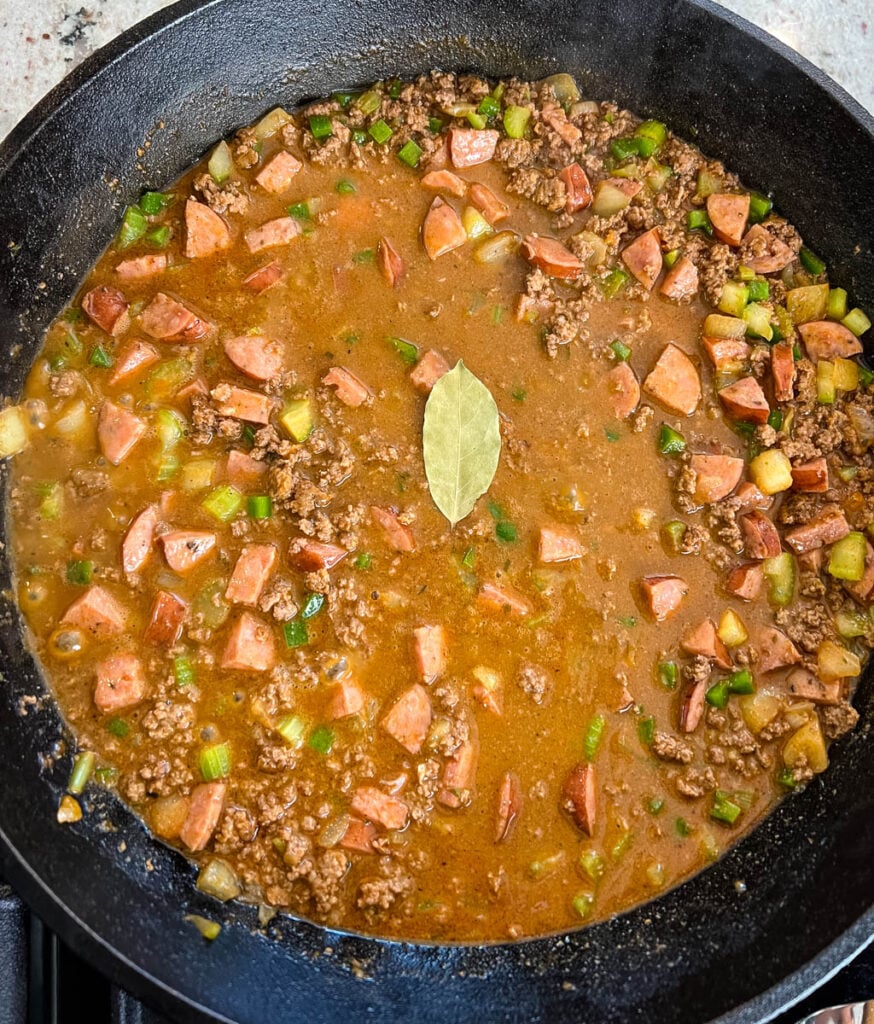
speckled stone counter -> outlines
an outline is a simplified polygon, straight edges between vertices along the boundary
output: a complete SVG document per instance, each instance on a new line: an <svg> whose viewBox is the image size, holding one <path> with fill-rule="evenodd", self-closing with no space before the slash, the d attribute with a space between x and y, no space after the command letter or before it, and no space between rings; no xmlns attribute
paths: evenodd
<svg viewBox="0 0 874 1024"><path fill-rule="evenodd" d="M80 61L134 23L168 5L166 0L75 0L0 0L0 138L4 137L20 118ZM724 5L749 19L807 56L874 112L874 5L871 0L730 0Z"/></svg>

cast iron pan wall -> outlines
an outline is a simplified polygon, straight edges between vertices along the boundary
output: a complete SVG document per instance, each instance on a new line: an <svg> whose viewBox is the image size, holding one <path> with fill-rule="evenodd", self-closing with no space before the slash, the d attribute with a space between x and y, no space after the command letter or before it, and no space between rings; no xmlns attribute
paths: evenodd
<svg viewBox="0 0 874 1024"><path fill-rule="evenodd" d="M215 1016L253 1024L352 1019L429 1022L520 1021L701 1022L735 1010L733 1022L763 1020L813 985L871 937L874 891L874 781L869 677L859 697L863 727L835 748L833 766L722 861L679 889L629 914L563 938L478 949L377 943L280 918L262 935L249 908L219 906L192 890L193 871L179 856L152 842L119 803L104 795L88 796L89 812L79 825L60 827L53 818L69 769L69 753L42 771L37 756L64 736L50 702L22 718L16 713L21 695L42 692L42 683L22 643L17 612L8 604L0 634L3 679L0 689L0 855L3 869L53 927L123 985L188 1019ZM871 189L874 148L870 119L844 94L807 65L706 3L674 0L424 2L219 0L202 7L185 2L145 23L92 59L17 129L0 150L0 316L9 356L2 382L4 394L16 395L43 330L113 234L120 208L147 186L162 187L196 159L214 140L278 102L290 105L336 88L395 74L407 77L435 66L538 77L557 70L572 71L588 96L615 99L644 115L662 118L774 197L855 298L874 308ZM223 934L209 947L181 918L189 910L222 920Z"/></svg>

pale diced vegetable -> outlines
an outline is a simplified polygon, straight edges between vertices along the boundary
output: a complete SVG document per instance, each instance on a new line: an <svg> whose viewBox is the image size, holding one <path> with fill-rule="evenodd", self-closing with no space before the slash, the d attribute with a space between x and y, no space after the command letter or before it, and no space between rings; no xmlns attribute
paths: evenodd
<svg viewBox="0 0 874 1024"><path fill-rule="evenodd" d="M753 481L762 493L766 495L771 495L790 489L793 482L790 459L781 451L776 449L769 449L759 454L750 464L750 471Z"/></svg>
<svg viewBox="0 0 874 1024"><path fill-rule="evenodd" d="M6 458L22 451L27 445L29 441L28 421L24 408L17 406L11 406L0 411L0 458Z"/></svg>

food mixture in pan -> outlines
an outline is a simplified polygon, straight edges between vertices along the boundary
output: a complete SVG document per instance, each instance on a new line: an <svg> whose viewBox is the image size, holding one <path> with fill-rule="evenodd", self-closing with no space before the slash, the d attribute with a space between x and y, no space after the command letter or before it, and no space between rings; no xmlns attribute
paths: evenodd
<svg viewBox="0 0 874 1024"><path fill-rule="evenodd" d="M829 744L858 720L850 700L874 631L868 605L874 583L874 374L858 359L869 322L767 198L653 120L582 98L566 74L535 83L433 73L413 83L390 81L318 102L292 115L278 108L218 147L182 180L126 209L117 237L48 334L19 404L0 414L1 452L13 455L10 504L20 608L80 751L58 817L74 828L90 785L114 786L154 833L198 862L200 888L362 932L434 940L508 939L542 934L604 917L658 894L714 859L776 804L827 768Z"/></svg>

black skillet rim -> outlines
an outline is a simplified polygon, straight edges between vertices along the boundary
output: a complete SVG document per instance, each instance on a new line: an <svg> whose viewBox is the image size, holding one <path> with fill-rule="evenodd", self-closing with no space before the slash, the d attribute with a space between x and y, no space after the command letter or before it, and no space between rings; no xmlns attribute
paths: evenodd
<svg viewBox="0 0 874 1024"><path fill-rule="evenodd" d="M71 911L30 865L22 860L0 827L0 858L12 882L56 931L71 944L83 950L90 959L134 989L141 990L143 981L167 998L167 1003L184 1004L197 1013L207 1013L212 1019L226 1019L169 987L160 979L116 951L80 917ZM133 26L84 61L30 111L0 144L0 173L13 161L17 154L42 127L46 119L72 100L80 87L152 35L208 7L221 4L221 0L181 0ZM874 906L870 906L847 930L800 968L734 1010L718 1018L719 1023L765 1020L817 988L874 938ZM874 135L874 118L849 94L803 57L746 20L706 0L684 0L690 5L734 26L785 59L828 94L868 135ZM516 948L541 946L552 941L539 939L520 944ZM364 939L366 945L395 946L402 945ZM327 936L338 934L315 929Z"/></svg>

